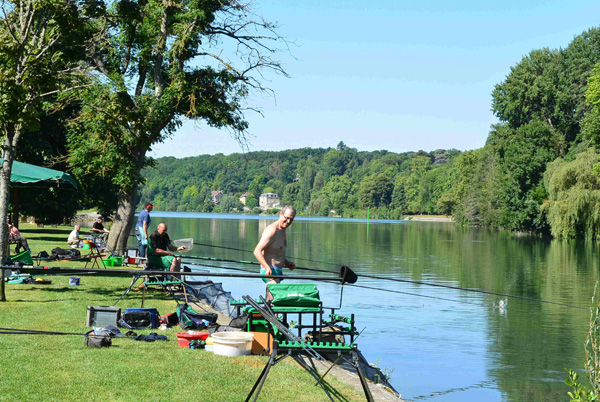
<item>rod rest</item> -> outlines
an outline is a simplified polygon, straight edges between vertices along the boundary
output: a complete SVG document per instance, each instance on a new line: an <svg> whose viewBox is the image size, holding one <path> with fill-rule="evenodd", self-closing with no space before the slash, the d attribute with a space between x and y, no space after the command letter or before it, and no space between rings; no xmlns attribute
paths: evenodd
<svg viewBox="0 0 600 402"><path fill-rule="evenodd" d="M286 348L291 349L304 348L309 347L314 349L331 350L352 350L353 346L345 343L327 342L304 342L282 341L278 341L278 348L282 349Z"/></svg>

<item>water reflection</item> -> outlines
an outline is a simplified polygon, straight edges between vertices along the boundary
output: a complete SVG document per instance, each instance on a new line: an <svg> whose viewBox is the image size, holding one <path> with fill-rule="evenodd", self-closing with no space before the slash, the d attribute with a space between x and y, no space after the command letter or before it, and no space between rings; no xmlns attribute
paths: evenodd
<svg viewBox="0 0 600 402"><path fill-rule="evenodd" d="M482 400L539 401L568 400L564 368L583 368L583 343L587 331L588 311L561 306L408 283L400 283L361 278L359 284L422 296L383 292L346 286L342 313L355 313L360 328L367 327L357 342L367 358L392 372L391 381L406 399L441 401L478 401ZM460 227L451 223L371 222L368 236L365 222L328 220L322 221L297 219L288 231L288 255L300 266L336 270L344 263L357 272L478 289L585 307L589 304L594 284L598 277L598 245L584 242L550 241L520 237L491 230ZM152 220L168 222L171 239L193 237L197 243L252 250L258 241L260 234L273 219L186 218L171 216ZM196 245L193 254L232 259L252 259L251 253ZM234 279L224 285L235 297L263 290L262 283ZM339 285L318 285L326 305L336 305L339 301Z"/></svg>

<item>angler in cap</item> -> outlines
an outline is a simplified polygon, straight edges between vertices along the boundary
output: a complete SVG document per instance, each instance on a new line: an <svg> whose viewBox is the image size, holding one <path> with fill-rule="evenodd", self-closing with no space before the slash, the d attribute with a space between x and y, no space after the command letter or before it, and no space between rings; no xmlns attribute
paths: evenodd
<svg viewBox="0 0 600 402"><path fill-rule="evenodd" d="M153 208L153 204L147 202L144 209L140 212L136 226L135 230L138 243L139 255L141 257L146 257L146 252L148 245L148 229L150 225L151 221L150 214Z"/></svg>
<svg viewBox="0 0 600 402"><path fill-rule="evenodd" d="M264 275L283 275L282 267L287 267L292 270L296 268L294 263L286 259L285 254L287 243L285 230L292 224L296 214L296 209L290 205L285 205L280 212L278 220L266 227L259 242L254 250L254 255L262 267L260 273ZM279 283L281 278L263 278L264 283ZM267 294L266 301L272 300L272 295L267 290Z"/></svg>

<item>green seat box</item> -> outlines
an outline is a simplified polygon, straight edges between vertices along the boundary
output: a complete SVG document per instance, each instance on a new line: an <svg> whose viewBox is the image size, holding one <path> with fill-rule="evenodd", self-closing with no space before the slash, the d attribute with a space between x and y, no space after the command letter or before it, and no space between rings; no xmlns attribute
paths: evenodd
<svg viewBox="0 0 600 402"><path fill-rule="evenodd" d="M273 296L272 305L275 307L281 307L285 306L294 307L317 307L320 303L319 293L315 284L283 284L268 284L267 287Z"/></svg>
<svg viewBox="0 0 600 402"><path fill-rule="evenodd" d="M11 257L12 262L13 261L17 261L22 263L25 265L33 265L33 260L31 255L30 250L25 250Z"/></svg>

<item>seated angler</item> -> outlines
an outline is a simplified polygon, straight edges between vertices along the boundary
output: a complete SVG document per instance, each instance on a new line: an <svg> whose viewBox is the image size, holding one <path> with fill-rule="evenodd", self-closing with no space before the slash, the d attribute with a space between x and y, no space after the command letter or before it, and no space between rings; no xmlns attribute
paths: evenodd
<svg viewBox="0 0 600 402"><path fill-rule="evenodd" d="M91 231L93 235L99 235L101 239L105 241L108 237L108 235L109 231L103 226L103 219L102 217L98 217L96 222L94 223L92 228Z"/></svg>
<svg viewBox="0 0 600 402"><path fill-rule="evenodd" d="M7 217L7 224L9 228L9 244L16 244L15 251L17 254L20 252L21 246L25 250L29 250L28 242L25 237L21 236L19 229L11 223L10 217Z"/></svg>
<svg viewBox="0 0 600 402"><path fill-rule="evenodd" d="M68 238L67 242L72 248L76 248L79 244L81 240L80 237L79 230L80 232L80 225L75 225L74 229L70 234Z"/></svg>
<svg viewBox="0 0 600 402"><path fill-rule="evenodd" d="M174 252L177 251L185 250L186 246L177 247L173 246L167 233L167 225L163 222L159 223L156 231L150 235L148 251L148 263L150 268L155 267L162 269L168 269L172 272L179 272L181 265L181 257L175 256Z"/></svg>

